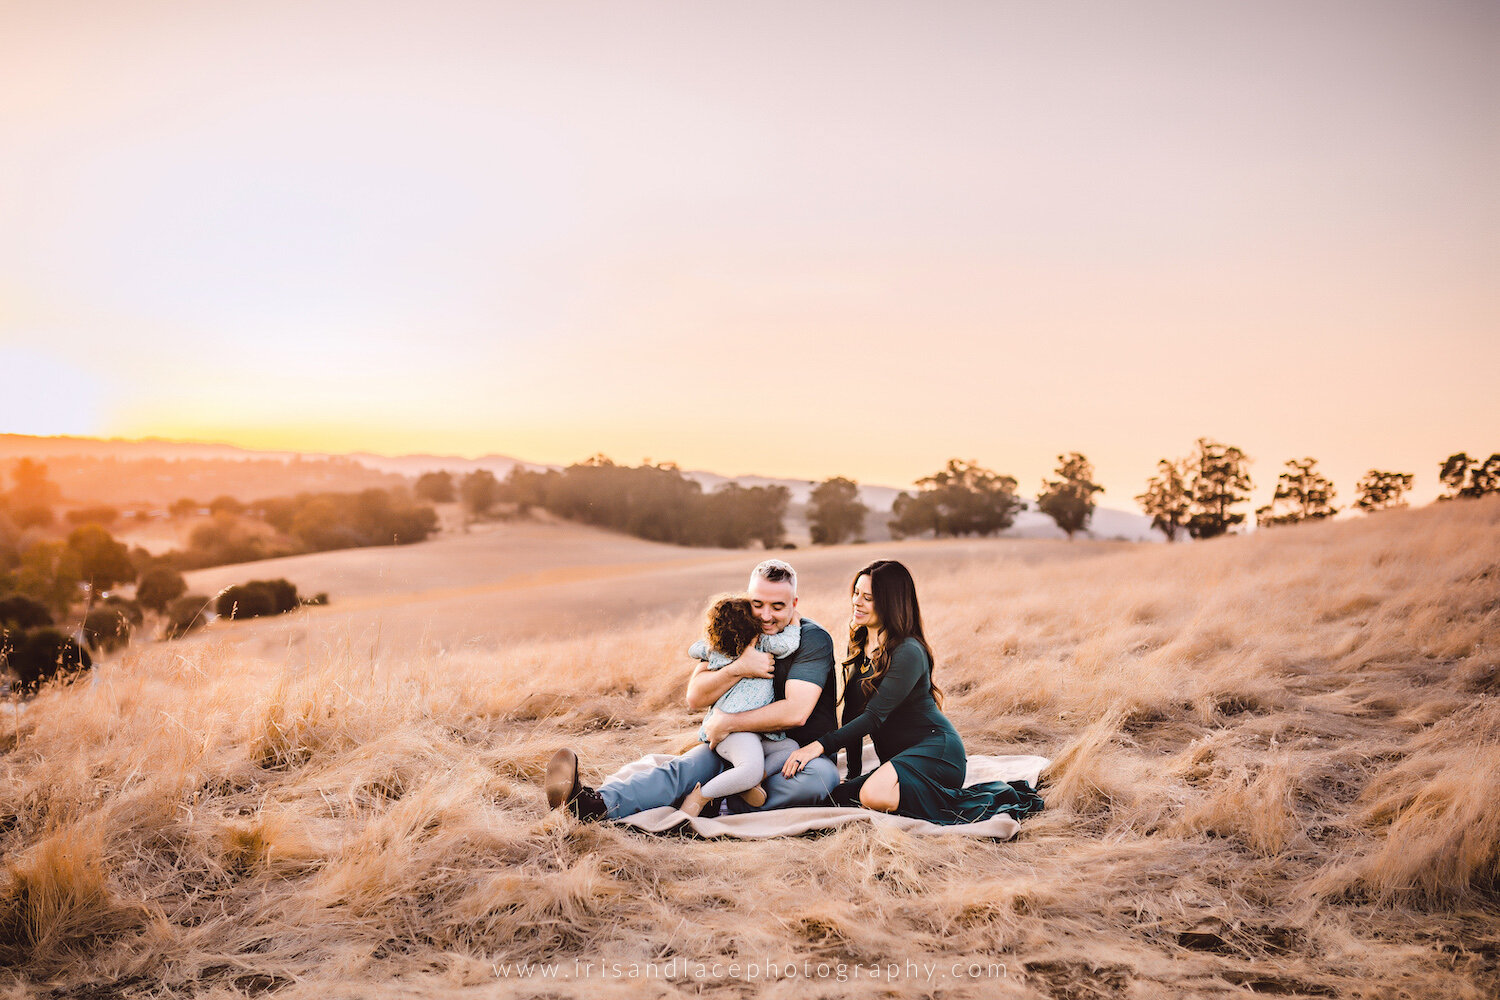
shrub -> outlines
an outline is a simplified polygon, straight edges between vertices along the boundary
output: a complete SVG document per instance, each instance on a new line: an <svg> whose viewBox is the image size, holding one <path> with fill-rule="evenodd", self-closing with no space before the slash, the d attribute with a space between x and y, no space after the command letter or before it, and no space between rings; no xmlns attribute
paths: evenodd
<svg viewBox="0 0 1500 1000"><path fill-rule="evenodd" d="M181 574L174 569L164 566L158 566L147 571L142 575L137 585L136 596L141 604L159 613L163 613L171 602L185 594L187 589L185 581Z"/></svg>
<svg viewBox="0 0 1500 1000"><path fill-rule="evenodd" d="M54 622L46 606L30 598L20 595L11 595L0 599L0 624L9 624L22 629L52 625Z"/></svg>
<svg viewBox="0 0 1500 1000"><path fill-rule="evenodd" d="M92 658L86 649L80 647L76 641L53 628L38 628L8 635L0 644L0 659L16 676L22 690L33 691L51 679L76 673L92 667Z"/></svg>
<svg viewBox="0 0 1500 1000"><path fill-rule="evenodd" d="M172 601L168 606L165 613L166 623L163 629L163 639L175 639L204 626L207 622L205 614L211 601L209 597L199 594L188 594Z"/></svg>
<svg viewBox="0 0 1500 1000"><path fill-rule="evenodd" d="M128 615L118 606L103 605L90 611L85 618L83 625L83 637L89 647L104 652L111 652L128 644L132 628L132 624Z"/></svg>
<svg viewBox="0 0 1500 1000"><path fill-rule="evenodd" d="M222 591L216 600L215 609L220 618L241 619L281 614L296 609L300 604L295 586L283 578L271 580L254 580L242 585L233 585Z"/></svg>

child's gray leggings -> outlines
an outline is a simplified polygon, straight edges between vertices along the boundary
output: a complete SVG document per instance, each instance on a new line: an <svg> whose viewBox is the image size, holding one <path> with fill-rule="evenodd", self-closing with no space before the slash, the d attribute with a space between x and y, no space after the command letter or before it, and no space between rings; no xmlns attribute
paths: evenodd
<svg viewBox="0 0 1500 1000"><path fill-rule="evenodd" d="M756 732L737 732L728 735L716 745L715 751L732 766L701 786L701 793L710 798L715 798L745 791L760 783L765 775L765 758L767 754L786 745L786 741L773 739Z"/></svg>

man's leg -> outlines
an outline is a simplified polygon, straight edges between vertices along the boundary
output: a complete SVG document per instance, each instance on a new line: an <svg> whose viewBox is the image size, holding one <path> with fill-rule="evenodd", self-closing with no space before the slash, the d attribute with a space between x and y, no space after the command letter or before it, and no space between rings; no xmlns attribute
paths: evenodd
<svg viewBox="0 0 1500 1000"><path fill-rule="evenodd" d="M668 763L619 781L606 781L598 790L607 808L606 818L617 819L648 809L664 805L677 806L693 788L714 778L726 766L726 762L705 743L700 743L687 753L674 758Z"/></svg>
<svg viewBox="0 0 1500 1000"><path fill-rule="evenodd" d="M830 792L838 783L837 767L830 759L821 756L811 761L791 779L783 777L780 772L787 759L798 747L795 740L789 738L778 742L782 745L765 754L766 778L763 784L768 797L762 806L753 808L747 805L737 796L726 799L728 811L735 813L796 806L825 804Z"/></svg>

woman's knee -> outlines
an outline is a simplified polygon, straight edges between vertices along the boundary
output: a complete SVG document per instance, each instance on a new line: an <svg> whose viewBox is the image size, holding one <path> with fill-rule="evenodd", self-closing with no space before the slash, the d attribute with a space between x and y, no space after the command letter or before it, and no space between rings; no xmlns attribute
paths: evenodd
<svg viewBox="0 0 1500 1000"><path fill-rule="evenodd" d="M860 790L860 804L866 808L884 812L894 812L899 805L899 787L895 774L883 775L877 772L864 782Z"/></svg>

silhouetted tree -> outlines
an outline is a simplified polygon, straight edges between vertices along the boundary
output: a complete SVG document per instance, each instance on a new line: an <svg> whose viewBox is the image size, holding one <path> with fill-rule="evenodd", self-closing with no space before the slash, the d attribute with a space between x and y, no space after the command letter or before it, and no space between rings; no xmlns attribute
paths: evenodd
<svg viewBox="0 0 1500 1000"><path fill-rule="evenodd" d="M1232 507L1249 499L1249 492L1253 487L1248 471L1249 458L1238 448L1201 438L1196 443L1197 450L1190 460L1192 472L1191 494L1194 506L1187 525L1190 534L1197 539L1211 538L1227 533L1232 526L1243 522L1245 514L1231 511Z"/></svg>
<svg viewBox="0 0 1500 1000"><path fill-rule="evenodd" d="M465 475L460 484L459 491L465 509L473 516L481 516L489 511L499 499L499 484L492 472L484 469L476 469Z"/></svg>
<svg viewBox="0 0 1500 1000"><path fill-rule="evenodd" d="M1448 489L1448 493L1438 499L1447 500L1458 498L1475 498L1500 491L1500 454L1493 454L1481 463L1478 459L1470 459L1466 453L1461 452L1450 456L1441 466L1440 479Z"/></svg>
<svg viewBox="0 0 1500 1000"><path fill-rule="evenodd" d="M1027 507L1015 494L1017 482L1013 477L999 475L970 461L950 459L945 468L916 482L922 490L914 496L903 492L892 507L895 517L888 523L892 533L897 539L931 530L937 538L946 535L961 536L976 534L986 537L1010 527L1017 512Z"/></svg>
<svg viewBox="0 0 1500 1000"><path fill-rule="evenodd" d="M1256 509L1257 523L1263 526L1291 524L1307 520L1317 520L1334 516L1338 510L1331 502L1336 493L1333 484L1316 469L1316 459L1305 457L1299 460L1288 460L1278 480L1272 503Z"/></svg>
<svg viewBox="0 0 1500 1000"><path fill-rule="evenodd" d="M197 501L191 498L181 498L169 506L169 514L174 518L186 517L197 513L201 506Z"/></svg>
<svg viewBox="0 0 1500 1000"><path fill-rule="evenodd" d="M416 497L437 503L446 503L455 501L456 492L452 474L445 470L426 472L418 478L413 489Z"/></svg>
<svg viewBox="0 0 1500 1000"><path fill-rule="evenodd" d="M231 495L220 495L209 502L208 507L211 514L227 513L236 515L244 513L246 509L245 504Z"/></svg>
<svg viewBox="0 0 1500 1000"><path fill-rule="evenodd" d="M1356 488L1359 494L1356 506L1368 513L1381 510L1407 506L1403 495L1412 488L1413 474L1370 469L1357 484Z"/></svg>
<svg viewBox="0 0 1500 1000"><path fill-rule="evenodd" d="M1174 542L1179 531L1185 530L1191 508L1191 495L1188 479L1190 468L1187 459L1170 460L1161 458L1158 463L1158 474L1149 479L1144 493L1135 497L1145 513L1153 516L1152 528L1163 531L1169 542Z"/></svg>
<svg viewBox="0 0 1500 1000"><path fill-rule="evenodd" d="M119 607L105 604L95 608L86 615L82 627L84 640L88 647L97 651L108 653L128 645L132 630L132 623L128 614Z"/></svg>
<svg viewBox="0 0 1500 1000"><path fill-rule="evenodd" d="M813 488L809 498L808 515L812 543L835 545L862 535L869 507L861 500L857 483L844 477L833 477Z"/></svg>
<svg viewBox="0 0 1500 1000"><path fill-rule="evenodd" d="M136 590L137 600L146 607L155 611L159 614L163 613L171 602L186 593L186 583L181 574L171 567L157 566L145 572L139 579Z"/></svg>
<svg viewBox="0 0 1500 1000"><path fill-rule="evenodd" d="M98 592L111 589L121 583L132 582L136 577L136 569L130 559L127 547L113 538L107 530L97 524L85 524L73 530L68 536L67 545L75 553L78 579L89 587L90 596Z"/></svg>
<svg viewBox="0 0 1500 1000"><path fill-rule="evenodd" d="M513 466L502 486L500 496L501 501L515 504L519 513L528 513L532 507L551 509L561 475L557 470L549 469L534 472L518 464Z"/></svg>
<svg viewBox="0 0 1500 1000"><path fill-rule="evenodd" d="M102 505L96 505L68 511L65 516L67 521L75 525L94 523L107 528L115 522L119 516L118 510L112 506Z"/></svg>
<svg viewBox="0 0 1500 1000"><path fill-rule="evenodd" d="M1076 532L1087 528L1095 507L1093 493L1103 492L1103 487L1092 482L1093 469L1085 457L1078 453L1072 453L1067 456L1058 455L1059 467L1056 472L1060 480L1043 480L1043 490L1037 498L1038 509L1052 519L1071 541Z"/></svg>

